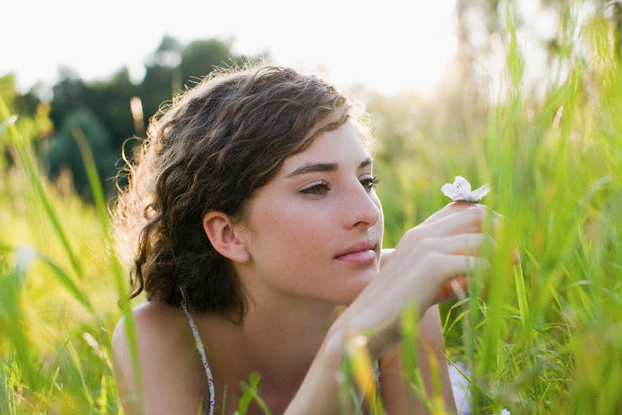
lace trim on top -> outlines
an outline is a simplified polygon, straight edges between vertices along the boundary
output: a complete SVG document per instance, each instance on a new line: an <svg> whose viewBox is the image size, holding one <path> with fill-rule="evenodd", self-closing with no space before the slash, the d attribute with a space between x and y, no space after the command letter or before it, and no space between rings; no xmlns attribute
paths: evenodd
<svg viewBox="0 0 622 415"><path fill-rule="evenodd" d="M208 383L209 393L209 409L208 414L213 415L215 404L215 396L213 380L212 374L206 356L205 352L205 348L200 336L198 329L191 315L186 306L182 304L181 306L187 318L194 337L195 343L201 357L203 366L205 371Z"/></svg>

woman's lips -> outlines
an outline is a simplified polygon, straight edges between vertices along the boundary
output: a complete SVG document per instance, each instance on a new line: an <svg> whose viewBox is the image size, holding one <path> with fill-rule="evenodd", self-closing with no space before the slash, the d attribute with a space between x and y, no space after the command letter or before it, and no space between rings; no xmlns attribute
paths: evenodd
<svg viewBox="0 0 622 415"><path fill-rule="evenodd" d="M369 264L374 262L377 258L375 247L375 243L368 241L363 241L350 246L335 257L335 259L339 261L346 262L354 264Z"/></svg>

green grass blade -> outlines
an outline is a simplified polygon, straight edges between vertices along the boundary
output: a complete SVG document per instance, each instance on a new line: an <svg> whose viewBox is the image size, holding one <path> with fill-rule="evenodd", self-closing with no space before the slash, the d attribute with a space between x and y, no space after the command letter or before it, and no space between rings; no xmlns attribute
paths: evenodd
<svg viewBox="0 0 622 415"><path fill-rule="evenodd" d="M63 269L53 262L54 261L42 252L36 252L36 256L52 270L54 275L64 288L68 290L72 295L76 299L90 311L93 312L95 311L87 294L87 293L79 289L77 285L67 273L63 271Z"/></svg>
<svg viewBox="0 0 622 415"><path fill-rule="evenodd" d="M28 174L30 182L52 226L63 247L66 254L74 271L80 279L83 275L83 267L81 262L71 247L66 233L62 225L58 214L41 181L41 176L37 170L30 156L26 147L25 141L13 124L9 124L7 128L13 139L12 142ZM12 117L4 100L0 97L0 117L6 121Z"/></svg>

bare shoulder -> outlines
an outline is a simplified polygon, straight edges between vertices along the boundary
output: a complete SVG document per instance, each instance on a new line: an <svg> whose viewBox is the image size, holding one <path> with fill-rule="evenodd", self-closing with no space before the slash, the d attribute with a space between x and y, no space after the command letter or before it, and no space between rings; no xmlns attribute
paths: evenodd
<svg viewBox="0 0 622 415"><path fill-rule="evenodd" d="M138 334L142 336L148 336L157 335L161 332L167 331L174 328L179 324L179 320L181 316L181 311L177 308L161 302L147 302L135 307L132 311L132 320ZM127 341L127 322L124 316L122 317L116 327L113 334L113 345L115 342L124 343Z"/></svg>
<svg viewBox="0 0 622 415"><path fill-rule="evenodd" d="M169 305L159 302L147 302L138 306L132 310L131 323L126 320L125 316L120 319L112 335L112 349L115 356L122 363L131 356L131 344L129 336L130 330L134 332L137 343L137 350L142 358L163 353L171 352L176 347L181 347L181 342L168 341L173 333L178 334L186 328L179 324L183 322L180 310ZM131 324L132 328L127 327Z"/></svg>
<svg viewBox="0 0 622 415"><path fill-rule="evenodd" d="M184 413L183 408L191 409L195 414L204 396L203 380L201 376L201 365L186 318L181 309L159 302L147 302L137 307L132 311L131 322L122 317L114 331L112 338L113 370L117 388L128 414L135 413L155 414L160 413ZM131 340L130 332L134 332L135 346ZM132 327L128 331L128 323Z"/></svg>

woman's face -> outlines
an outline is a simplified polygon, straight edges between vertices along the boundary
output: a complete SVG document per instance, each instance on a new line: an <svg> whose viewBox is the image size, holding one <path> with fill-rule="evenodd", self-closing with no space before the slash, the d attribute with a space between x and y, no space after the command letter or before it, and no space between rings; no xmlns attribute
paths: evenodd
<svg viewBox="0 0 622 415"><path fill-rule="evenodd" d="M276 176L250 199L242 233L245 246L250 255L250 260L243 264L236 264L242 282L253 298L259 295L285 295L293 298L320 301L337 305L349 304L374 277L378 271L383 230L383 218L381 205L374 190L375 182L372 173L372 162L354 126L349 122L335 130L321 133L306 150L287 158Z"/></svg>

